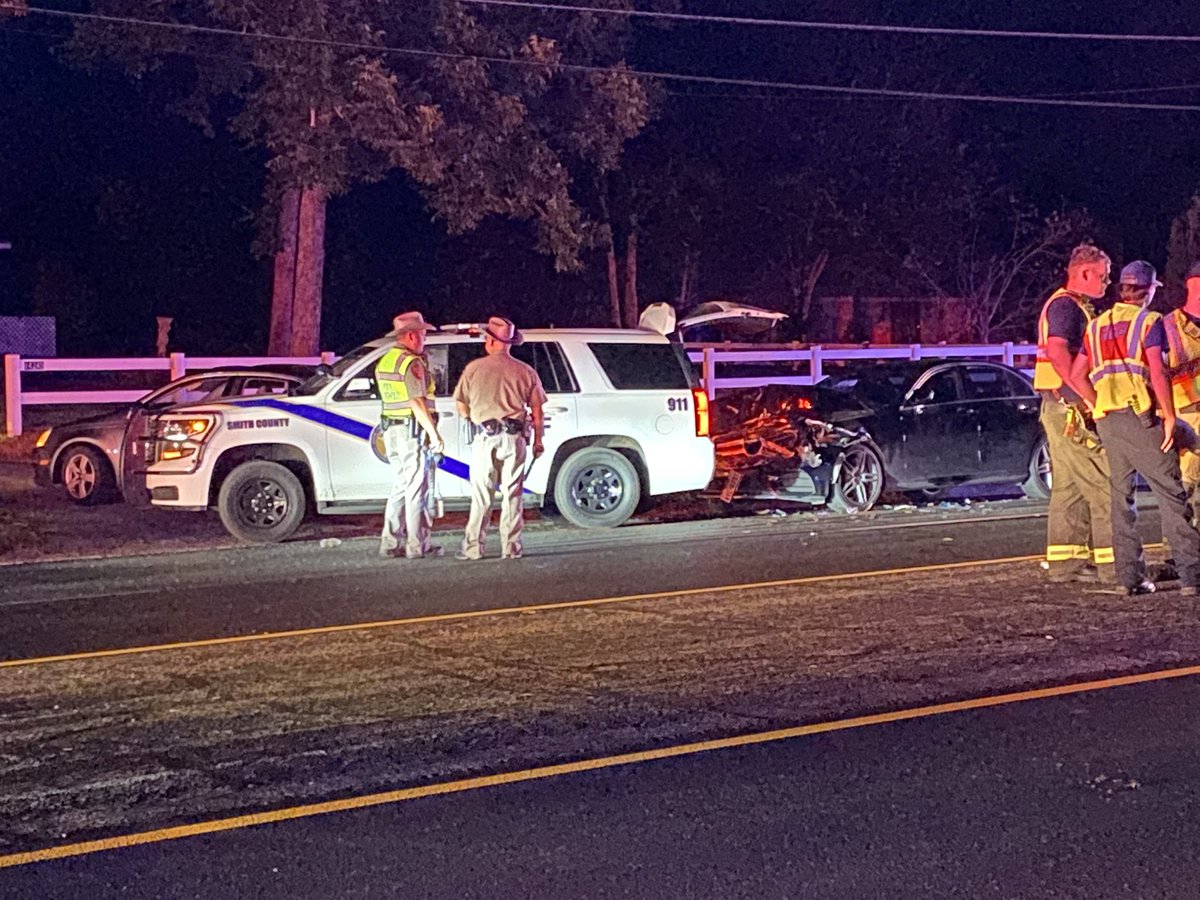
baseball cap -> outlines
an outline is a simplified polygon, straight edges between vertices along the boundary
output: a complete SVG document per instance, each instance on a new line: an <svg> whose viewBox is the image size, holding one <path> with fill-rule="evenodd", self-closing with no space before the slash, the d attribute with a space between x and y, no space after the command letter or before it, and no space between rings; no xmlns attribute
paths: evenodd
<svg viewBox="0 0 1200 900"><path fill-rule="evenodd" d="M1149 262L1142 260L1135 260L1124 267L1120 272L1119 284L1140 287L1161 286L1162 284L1157 278L1156 270Z"/></svg>

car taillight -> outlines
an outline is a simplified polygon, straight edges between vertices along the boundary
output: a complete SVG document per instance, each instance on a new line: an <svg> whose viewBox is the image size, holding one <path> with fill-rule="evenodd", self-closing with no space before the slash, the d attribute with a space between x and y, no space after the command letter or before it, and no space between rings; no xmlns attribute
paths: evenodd
<svg viewBox="0 0 1200 900"><path fill-rule="evenodd" d="M693 406L695 413L695 428L697 437L708 437L710 433L710 421L709 400L704 389L698 388L692 388Z"/></svg>

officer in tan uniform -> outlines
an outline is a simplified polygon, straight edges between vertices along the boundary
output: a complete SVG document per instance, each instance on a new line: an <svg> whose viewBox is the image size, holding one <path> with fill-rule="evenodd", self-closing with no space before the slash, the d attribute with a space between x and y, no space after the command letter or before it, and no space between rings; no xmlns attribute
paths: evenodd
<svg viewBox="0 0 1200 900"><path fill-rule="evenodd" d="M467 364L454 391L458 413L478 430L473 439L470 472L472 502L459 559L478 560L485 555L485 540L493 495L493 484L498 485L501 495L500 533L502 558L516 559L522 556L523 489L530 439L534 460L543 453L543 407L547 398L535 369L511 356L511 347L523 341L512 321L494 316L486 324L484 336L485 356Z"/></svg>
<svg viewBox="0 0 1200 900"><path fill-rule="evenodd" d="M1167 360L1177 418L1176 446L1179 452L1182 481L1189 495L1194 521L1200 522L1200 423L1200 260L1188 269L1185 282L1187 291L1184 305L1166 316L1163 321L1167 343Z"/></svg>
<svg viewBox="0 0 1200 900"><path fill-rule="evenodd" d="M1084 427L1079 393L1072 384L1072 365L1082 346L1087 325L1095 316L1093 301L1103 298L1109 283L1111 260L1102 250L1088 243L1075 247L1068 264L1066 285L1053 293L1044 304L1038 322L1038 352L1033 385L1042 397L1040 420L1046 435L1052 469L1051 494L1048 515L1046 561L1052 581L1114 579L1109 464L1099 441Z"/></svg>
<svg viewBox="0 0 1200 900"><path fill-rule="evenodd" d="M434 384L423 354L427 332L436 329L426 323L420 312L406 312L394 318L396 346L388 351L376 365L375 374L382 405L381 425L386 453L393 472L393 481L386 505L379 554L391 558L406 557L410 559L442 555L442 548L430 544L431 518L426 504L430 478L426 446L436 454L443 453L444 445L433 415Z"/></svg>

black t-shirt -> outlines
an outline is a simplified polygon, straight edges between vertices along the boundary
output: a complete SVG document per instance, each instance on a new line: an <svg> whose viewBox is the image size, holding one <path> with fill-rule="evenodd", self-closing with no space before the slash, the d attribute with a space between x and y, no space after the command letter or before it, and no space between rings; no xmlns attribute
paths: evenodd
<svg viewBox="0 0 1200 900"><path fill-rule="evenodd" d="M1060 296L1050 303L1046 314L1049 337L1064 338L1071 356L1077 355L1082 346L1087 324L1087 317L1077 303L1070 296Z"/></svg>

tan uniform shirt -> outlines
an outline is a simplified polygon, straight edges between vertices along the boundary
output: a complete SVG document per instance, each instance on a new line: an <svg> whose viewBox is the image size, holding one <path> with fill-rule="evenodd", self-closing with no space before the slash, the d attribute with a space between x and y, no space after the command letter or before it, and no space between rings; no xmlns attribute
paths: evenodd
<svg viewBox="0 0 1200 900"><path fill-rule="evenodd" d="M454 400L468 407L470 420L476 424L492 419L512 418L525 419L527 407L543 405L547 399L544 389L534 368L504 353L496 353L474 360L466 366L455 389Z"/></svg>

